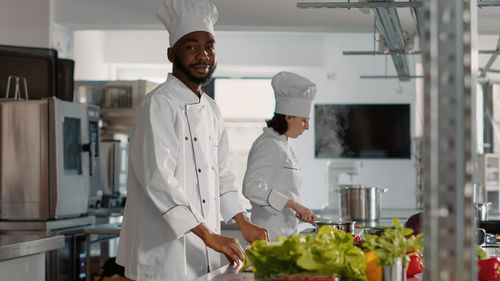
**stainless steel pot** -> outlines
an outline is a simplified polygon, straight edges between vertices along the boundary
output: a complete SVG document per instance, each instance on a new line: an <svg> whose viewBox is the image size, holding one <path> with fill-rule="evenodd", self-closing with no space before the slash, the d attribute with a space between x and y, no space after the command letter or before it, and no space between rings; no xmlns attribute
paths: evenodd
<svg viewBox="0 0 500 281"><path fill-rule="evenodd" d="M355 221L342 221L342 222L326 220L322 219L319 219L315 221L317 231L320 227L324 225L328 225L340 230L342 230L349 233L354 234L355 225Z"/></svg>
<svg viewBox="0 0 500 281"><path fill-rule="evenodd" d="M383 281L405 281L407 280L406 276L406 272L404 267L403 260L402 258L395 258L394 260L394 264L391 266L384 266L383 269Z"/></svg>
<svg viewBox="0 0 500 281"><path fill-rule="evenodd" d="M340 214L341 220L356 221L359 223L367 223L379 220L380 219L381 205L381 197L382 193L387 191L387 188L371 187L360 185L340 185L338 191L340 194Z"/></svg>
<svg viewBox="0 0 500 281"><path fill-rule="evenodd" d="M475 212L476 216L479 221L487 221L488 219L488 210L492 203L491 202L483 203L476 202L475 204L474 202L475 208Z"/></svg>

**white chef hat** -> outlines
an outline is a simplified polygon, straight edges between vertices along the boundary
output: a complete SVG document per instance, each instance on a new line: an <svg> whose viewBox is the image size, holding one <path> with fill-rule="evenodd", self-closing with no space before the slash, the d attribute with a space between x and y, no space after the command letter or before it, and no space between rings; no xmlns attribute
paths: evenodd
<svg viewBox="0 0 500 281"><path fill-rule="evenodd" d="M279 114L302 117L309 117L312 109L313 100L315 96L317 89L315 84L306 78L291 72L280 72L273 77L271 82L274 92L276 101L275 112Z"/></svg>
<svg viewBox="0 0 500 281"><path fill-rule="evenodd" d="M172 47L180 38L189 33L196 31L205 31L210 33L215 36L213 25L217 22L218 14L216 7L208 0L164 0L157 14L157 16L162 22L169 33L169 37L170 47Z"/></svg>

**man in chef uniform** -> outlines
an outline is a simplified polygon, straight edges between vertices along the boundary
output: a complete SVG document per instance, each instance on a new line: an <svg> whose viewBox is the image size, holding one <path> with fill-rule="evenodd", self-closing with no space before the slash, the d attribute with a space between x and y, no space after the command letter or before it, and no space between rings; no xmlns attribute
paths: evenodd
<svg viewBox="0 0 500 281"><path fill-rule="evenodd" d="M233 182L234 178L227 166L228 154L228 141L221 114L215 102L202 91L201 86L210 80L216 67L215 44L213 25L217 18L217 11L214 5L207 0L165 0L157 14L169 32L170 47L168 51L168 60L173 63L173 72L169 73L166 81L149 93L138 107L131 133L127 200L118 248L117 263L125 267L125 276L138 281L151 280L185 281L193 279L219 267L219 252L224 254L230 262L237 263L244 259L244 252L236 239L219 235L221 219L227 222L236 221L241 230L243 238L250 243L257 239L268 240L266 229L250 223Z"/></svg>
<svg viewBox="0 0 500 281"><path fill-rule="evenodd" d="M271 82L274 92L276 101L274 118L266 120L267 126L253 144L248 157L247 169L244 177L243 192L246 198L250 200L252 207L251 218L252 222L267 229L272 242L280 236L288 237L295 232L299 220L312 223L317 219L316 215L309 209L300 204L299 189L302 182L301 168L288 142L288 138L296 138L309 128L309 119L316 90L316 84L301 76L290 72L280 72L273 77Z"/></svg>

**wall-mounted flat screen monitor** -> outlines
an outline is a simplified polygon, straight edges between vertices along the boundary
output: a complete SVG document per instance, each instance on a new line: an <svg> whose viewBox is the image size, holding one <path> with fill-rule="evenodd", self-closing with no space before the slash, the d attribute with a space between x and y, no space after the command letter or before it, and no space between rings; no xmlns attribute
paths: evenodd
<svg viewBox="0 0 500 281"><path fill-rule="evenodd" d="M410 104L315 104L315 158L351 158L396 159L411 159L410 114Z"/></svg>

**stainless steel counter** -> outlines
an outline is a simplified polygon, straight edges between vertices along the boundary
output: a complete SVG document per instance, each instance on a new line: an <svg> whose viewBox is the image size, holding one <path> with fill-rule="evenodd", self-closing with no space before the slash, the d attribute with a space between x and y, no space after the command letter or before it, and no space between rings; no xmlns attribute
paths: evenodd
<svg viewBox="0 0 500 281"><path fill-rule="evenodd" d="M0 232L0 262L7 260L26 256L45 252L64 247L65 246L64 237L63 235L52 235L45 232L32 232L10 231L8 232Z"/></svg>
<svg viewBox="0 0 500 281"><path fill-rule="evenodd" d="M121 228L121 223L116 224L105 224L97 225L94 227L85 228L84 231L86 239L86 253L90 253L86 255L86 266L85 270L86 276L86 280L89 281L92 279L91 266L91 246L92 242L101 241L107 241L111 239L119 237L120 232ZM101 237L96 239L96 241L92 241L91 237L92 235L105 236L104 238Z"/></svg>
<svg viewBox="0 0 500 281"><path fill-rule="evenodd" d="M252 272L238 272L241 267L241 263L240 265L227 265L200 277L192 281L253 281L257 280Z"/></svg>

